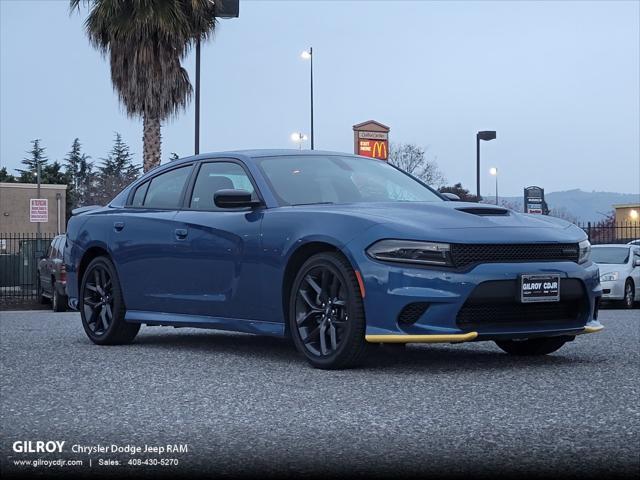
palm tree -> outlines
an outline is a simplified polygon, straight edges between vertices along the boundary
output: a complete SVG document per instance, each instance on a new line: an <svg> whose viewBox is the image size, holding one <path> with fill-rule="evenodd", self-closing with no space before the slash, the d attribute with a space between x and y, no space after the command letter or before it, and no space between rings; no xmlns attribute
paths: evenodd
<svg viewBox="0 0 640 480"><path fill-rule="evenodd" d="M161 122L177 114L185 108L191 96L192 90L188 75L181 62L197 39L206 40L213 32L215 25L214 1L209 0L70 0L71 11L78 10L83 2L90 10L84 25L90 42L110 60L112 83L129 116L143 118L143 168L145 172L160 164L161 154Z"/></svg>

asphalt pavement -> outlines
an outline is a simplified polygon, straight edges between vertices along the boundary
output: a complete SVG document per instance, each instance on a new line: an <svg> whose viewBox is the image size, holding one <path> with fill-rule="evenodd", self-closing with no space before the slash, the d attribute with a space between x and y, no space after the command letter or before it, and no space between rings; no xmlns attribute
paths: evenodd
<svg viewBox="0 0 640 480"><path fill-rule="evenodd" d="M487 342L456 345L411 345L404 351L377 349L362 368L343 371L324 371L311 368L286 340L208 330L144 327L132 346L95 347L85 336L77 313L56 314L44 311L0 312L1 377L0 416L0 466L5 475L135 472L172 475L194 472L214 475L357 474L372 476L392 475L485 476L521 474L564 477L633 476L640 471L639 345L640 311L604 310L601 314L604 332L581 336L552 355L539 358L513 358ZM125 446L187 444L187 453L73 453L71 446L113 445ZM66 441L63 453L15 453L14 441ZM83 467L28 467L14 464L17 459L83 459ZM127 459L171 459L179 461L178 465L126 465ZM117 460L121 466L99 466L98 460Z"/></svg>

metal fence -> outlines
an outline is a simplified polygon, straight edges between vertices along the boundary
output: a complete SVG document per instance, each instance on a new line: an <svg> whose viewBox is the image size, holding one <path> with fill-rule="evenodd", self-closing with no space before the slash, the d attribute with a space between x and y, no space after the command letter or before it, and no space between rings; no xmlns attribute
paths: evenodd
<svg viewBox="0 0 640 480"><path fill-rule="evenodd" d="M46 253L55 234L34 234L0 233L0 302L4 304L15 301L38 299L38 281L37 268L40 258Z"/></svg>
<svg viewBox="0 0 640 480"><path fill-rule="evenodd" d="M640 239L640 222L619 223L615 224L611 222L606 222L596 223L588 222L586 223L578 223L577 225L584 230L592 244L605 244L612 243L623 244L631 241Z"/></svg>

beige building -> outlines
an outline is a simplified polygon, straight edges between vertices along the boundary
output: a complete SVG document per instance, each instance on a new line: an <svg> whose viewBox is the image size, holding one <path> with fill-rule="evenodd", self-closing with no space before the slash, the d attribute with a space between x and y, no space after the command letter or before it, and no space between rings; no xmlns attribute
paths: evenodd
<svg viewBox="0 0 640 480"><path fill-rule="evenodd" d="M40 199L47 199L46 206L44 202L34 202L32 207L32 199L38 199L36 184L18 183L0 183L0 234L15 233L23 234L36 233L38 223L31 221L37 218L43 219L47 218L46 222L40 223L42 234L57 234L66 232L66 193L67 185L41 184Z"/></svg>
<svg viewBox="0 0 640 480"><path fill-rule="evenodd" d="M624 225L640 225L640 203L635 203L633 204L627 204L613 205L615 212L615 221L617 226Z"/></svg>
<svg viewBox="0 0 640 480"><path fill-rule="evenodd" d="M615 236L616 240L624 242L632 240L640 239L640 203L635 203L631 204L625 204L613 205L615 212Z"/></svg>

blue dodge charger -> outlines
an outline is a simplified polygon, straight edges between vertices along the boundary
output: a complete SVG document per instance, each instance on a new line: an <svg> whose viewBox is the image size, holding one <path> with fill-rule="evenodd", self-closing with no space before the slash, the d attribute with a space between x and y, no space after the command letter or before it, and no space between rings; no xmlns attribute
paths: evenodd
<svg viewBox="0 0 640 480"><path fill-rule="evenodd" d="M90 340L99 345L131 343L142 324L181 327L200 327L288 337L315 368L343 368L356 364L372 344L453 343L489 340L512 355L544 355L555 351L578 335L602 330L597 318L601 291L597 266L590 261L590 245L582 229L554 217L526 215L495 206L454 201L383 161L341 153L257 150L206 154L178 160L152 170L126 188L106 206L77 209L69 222L65 258L70 305L80 310L84 329Z"/></svg>

